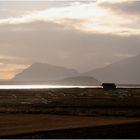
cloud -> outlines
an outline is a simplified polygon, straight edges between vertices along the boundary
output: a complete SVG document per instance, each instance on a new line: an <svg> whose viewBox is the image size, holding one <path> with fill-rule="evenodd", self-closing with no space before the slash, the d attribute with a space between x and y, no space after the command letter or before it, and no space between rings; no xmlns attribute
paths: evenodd
<svg viewBox="0 0 140 140"><path fill-rule="evenodd" d="M139 16L140 16L140 1L132 1L126 0L128 1L123 1L119 3L112 3L105 1L107 2L103 2L99 4L104 7L109 8L113 11L116 12L123 14L125 14L131 16L136 16L134 15Z"/></svg>
<svg viewBox="0 0 140 140"><path fill-rule="evenodd" d="M61 1L49 0L45 1L47 0L41 1L35 0L31 1L33 0L27 1L19 0L17 1L13 0L9 1L11 0L6 0L2 1L0 0L0 17L1 19L5 19L9 17L16 17L24 14L28 14L26 13L33 11L31 12L36 11L43 10L56 7L63 7L71 4L73 2L71 1Z"/></svg>
<svg viewBox="0 0 140 140"><path fill-rule="evenodd" d="M48 22L49 21L60 24L69 26L69 27L77 29L82 31L94 33L102 33L106 34L107 33L121 35L131 35L140 34L140 29L136 29L130 24L136 24L133 22L135 21L130 18L126 18L117 14L115 14L108 9L109 8L104 8L100 5L102 5L106 3L103 1L99 1L95 2L85 3L78 2L80 3L72 3L63 7L56 7L43 10L39 11L34 11L16 18L1 19L0 22L1 26L3 24L18 24L29 23L37 21L44 21ZM118 3L111 2L110 5L117 5L121 3L116 2ZM72 21L77 21L75 22Z"/></svg>
<svg viewBox="0 0 140 140"><path fill-rule="evenodd" d="M19 64L20 62L23 64L27 64L38 61L41 62L47 62L52 64L66 66L66 67L75 68L81 71L89 70L97 67L104 66L105 64L114 62L123 59L115 55L124 53L124 54L136 54L140 53L140 46L139 48L140 40L140 36L136 35L137 36L121 36L110 34L105 34L89 33L77 30L73 28L68 28L63 25L57 23L37 21L37 22L28 23L24 24L13 25L13 24L3 26L0 30L0 51L1 49L0 55L16 57L8 63L15 63ZM4 59L1 63L5 63Z"/></svg>
<svg viewBox="0 0 140 140"><path fill-rule="evenodd" d="M51 8L40 11L31 12L25 15L14 18L0 19L0 69L2 74L0 78L9 78L13 76L22 69L26 67L30 64L34 62L45 62L56 65L60 65L71 68L75 68L81 71L88 71L98 67L102 67L106 65L140 53L140 32L139 25L136 21L131 18L125 18L127 16L116 13L104 6L103 8L101 5L101 1L85 3L77 3L69 5L63 7L59 7ZM118 3L112 3L113 1L109 4L120 4Z"/></svg>
<svg viewBox="0 0 140 140"><path fill-rule="evenodd" d="M131 1L131 0L97 0L96 2L98 3L123 3L123 2L128 2L128 1ZM132 0L133 1L133 0Z"/></svg>

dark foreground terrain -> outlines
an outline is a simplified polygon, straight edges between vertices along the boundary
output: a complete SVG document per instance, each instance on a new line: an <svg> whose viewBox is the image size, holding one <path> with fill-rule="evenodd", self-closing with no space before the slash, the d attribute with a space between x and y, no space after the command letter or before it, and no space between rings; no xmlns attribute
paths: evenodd
<svg viewBox="0 0 140 140"><path fill-rule="evenodd" d="M70 88L65 89L61 88L62 89L23 89L25 90L18 89L0 90L0 138L140 138L140 89L138 88L133 89L129 88L120 88L113 90L106 90L99 88Z"/></svg>
<svg viewBox="0 0 140 140"><path fill-rule="evenodd" d="M0 114L0 138L140 138L139 129L140 131L140 118L136 118L116 117L86 117L80 116L58 115L49 115L41 114L43 115L31 114Z"/></svg>
<svg viewBox="0 0 140 140"><path fill-rule="evenodd" d="M65 89L62 88L58 89L14 89L4 90L0 90L0 113L22 113L37 114L35 113L42 114L49 114L70 115L75 115L96 116L104 116L102 115L109 116L132 116L136 117L140 116L140 90L139 88L135 89L122 89L122 88L114 90L106 91L104 89L98 88L69 88Z"/></svg>
<svg viewBox="0 0 140 140"><path fill-rule="evenodd" d="M22 134L10 136L2 137L3 138L39 138L56 139L91 139L140 139L140 123L135 123L131 124L127 123L129 124L113 125L104 126L92 127L85 127L70 129L57 130L47 131L38 132Z"/></svg>

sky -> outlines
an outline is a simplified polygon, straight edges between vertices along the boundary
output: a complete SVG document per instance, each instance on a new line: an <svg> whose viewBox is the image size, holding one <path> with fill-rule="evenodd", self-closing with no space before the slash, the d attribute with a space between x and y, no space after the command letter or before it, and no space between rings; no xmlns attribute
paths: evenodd
<svg viewBox="0 0 140 140"><path fill-rule="evenodd" d="M36 62L42 62L76 69L81 72L89 71L96 68L103 67L112 63L140 54L140 1L130 0L70 0L72 1L66 0L61 1L57 0L39 1L11 1L13 0L5 1L0 1L0 79L10 79L33 63Z"/></svg>

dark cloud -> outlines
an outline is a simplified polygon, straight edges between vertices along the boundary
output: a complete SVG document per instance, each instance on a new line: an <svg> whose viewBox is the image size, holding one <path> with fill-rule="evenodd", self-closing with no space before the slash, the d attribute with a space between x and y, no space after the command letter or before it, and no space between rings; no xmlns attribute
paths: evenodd
<svg viewBox="0 0 140 140"><path fill-rule="evenodd" d="M88 33L77 30L71 28L67 28L67 24L66 26L49 22L37 22L14 25L5 25L0 27L0 51L1 49L0 55L17 57L18 61L16 60L9 61L9 63L22 63L24 62L28 64L32 62L46 62L51 64L60 65L73 68L76 68L82 71L89 70L100 66L104 66L105 64L114 62L123 58L116 55L117 54L132 54L140 54L140 36L121 36L110 34L98 34ZM22 61L19 59L21 57Z"/></svg>

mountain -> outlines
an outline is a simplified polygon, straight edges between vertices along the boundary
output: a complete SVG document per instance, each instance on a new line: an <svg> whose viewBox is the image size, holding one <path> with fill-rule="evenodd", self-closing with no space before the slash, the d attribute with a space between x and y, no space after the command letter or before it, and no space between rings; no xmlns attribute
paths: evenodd
<svg viewBox="0 0 140 140"><path fill-rule="evenodd" d="M65 77L70 77L79 76L80 74L80 73L73 69L69 69L64 67L56 66L45 63L35 63L31 65L31 66L24 70L20 73L15 76L12 80L13 81L52 81L67 78Z"/></svg>
<svg viewBox="0 0 140 140"><path fill-rule="evenodd" d="M86 76L81 76L82 74L73 69L69 69L64 67L56 66L45 63L34 63L26 69L22 71L22 72L18 74L10 81L7 81L4 83L9 84L7 83L14 84L46 84L51 85L49 84L56 85L66 85L81 86L100 85L101 83L97 80L92 77ZM3 85L3 82L2 83Z"/></svg>
<svg viewBox="0 0 140 140"><path fill-rule="evenodd" d="M72 77L64 78L64 79L53 82L53 84L59 85L63 85L78 86L88 86L101 85L101 83L99 81L92 77L86 76L78 76L76 77Z"/></svg>
<svg viewBox="0 0 140 140"><path fill-rule="evenodd" d="M84 73L84 75L92 76L99 80L103 82L114 82L120 84L140 84L140 55L138 55L133 57L114 63L109 65L103 68L99 68L88 72Z"/></svg>

